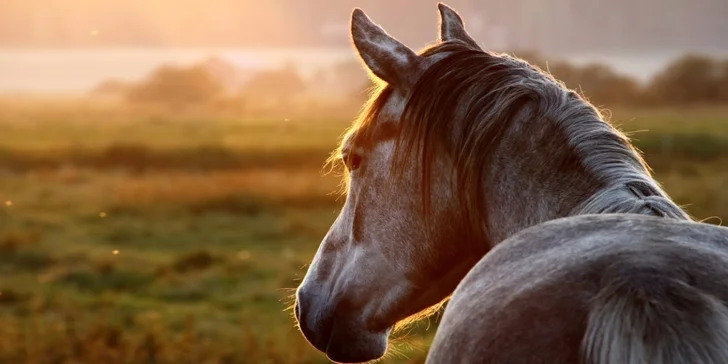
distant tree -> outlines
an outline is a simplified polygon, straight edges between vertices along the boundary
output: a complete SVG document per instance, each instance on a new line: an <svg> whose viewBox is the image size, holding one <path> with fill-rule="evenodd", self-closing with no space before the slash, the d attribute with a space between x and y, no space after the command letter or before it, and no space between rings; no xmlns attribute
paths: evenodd
<svg viewBox="0 0 728 364"><path fill-rule="evenodd" d="M621 75L614 71L612 68L602 64L594 63L575 69L576 80L571 80L573 88L578 88L584 96L594 103L600 106L624 104L635 104L641 102L642 96L642 91L637 81L627 76Z"/></svg>
<svg viewBox="0 0 728 364"><path fill-rule="evenodd" d="M511 52L516 56L523 59L549 73L557 80L564 83L567 87L576 91L599 106L603 105L632 104L642 102L643 98L643 91L637 81L627 76L619 74L609 66L598 63L593 63L582 66L576 66L562 60L550 60L536 52L521 51L523 52Z"/></svg>
<svg viewBox="0 0 728 364"><path fill-rule="evenodd" d="M306 91L306 84L293 65L288 64L279 69L263 70L252 75L248 81L243 85L241 93L247 98L254 100L259 100L272 101L278 104L288 104L294 98Z"/></svg>
<svg viewBox="0 0 728 364"><path fill-rule="evenodd" d="M235 65L222 58L213 56L202 61L197 65L207 71L214 79L222 85L226 93L235 93L241 86L243 84L244 76L243 72Z"/></svg>
<svg viewBox="0 0 728 364"><path fill-rule="evenodd" d="M654 77L648 88L650 95L659 103L679 104L715 103L720 101L720 96L725 78L719 62L709 57L700 55L686 55L669 64L666 68Z"/></svg>
<svg viewBox="0 0 728 364"><path fill-rule="evenodd" d="M157 70L144 81L129 90L126 97L130 102L163 104L172 107L181 107L187 105L193 105L206 104L221 95L224 87L206 70L200 66L185 68L170 66L163 66Z"/></svg>

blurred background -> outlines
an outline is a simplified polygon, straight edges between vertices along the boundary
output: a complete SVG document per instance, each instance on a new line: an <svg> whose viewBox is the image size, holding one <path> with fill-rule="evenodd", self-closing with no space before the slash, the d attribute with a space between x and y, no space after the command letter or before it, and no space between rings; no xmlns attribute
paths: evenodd
<svg viewBox="0 0 728 364"><path fill-rule="evenodd" d="M327 363L324 356L314 351L296 330L289 308L293 291L344 200L338 197L339 174L322 174L323 163L366 99L369 82L349 43L348 23L352 7L360 6L389 32L416 50L436 40L438 15L435 1L331 0L154 0L1 0L0 11L0 363ZM725 0L451 0L447 3L461 12L473 36L491 50L514 54L536 63L604 109L613 123L631 136L670 195L698 220L719 224L728 214L728 5ZM394 352L385 363L422 363L438 321L435 316L393 344Z"/></svg>

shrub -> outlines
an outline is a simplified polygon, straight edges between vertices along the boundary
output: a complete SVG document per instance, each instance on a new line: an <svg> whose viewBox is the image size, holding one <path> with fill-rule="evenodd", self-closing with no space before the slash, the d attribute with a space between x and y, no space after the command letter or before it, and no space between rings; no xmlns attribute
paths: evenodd
<svg viewBox="0 0 728 364"><path fill-rule="evenodd" d="M223 87L203 66L195 66L188 68L183 68L171 66L164 66L157 70L146 80L140 84L133 87L127 92L127 100L136 103L149 103L160 104L174 108L179 108L189 105L198 105L208 103L220 96L223 91Z"/></svg>

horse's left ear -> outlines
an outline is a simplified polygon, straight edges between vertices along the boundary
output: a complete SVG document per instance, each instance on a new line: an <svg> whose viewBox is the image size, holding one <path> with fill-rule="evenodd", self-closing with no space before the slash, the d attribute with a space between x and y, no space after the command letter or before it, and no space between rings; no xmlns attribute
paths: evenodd
<svg viewBox="0 0 728 364"><path fill-rule="evenodd" d="M466 30L462 19L457 12L443 3L438 3L438 7L440 15L440 41L445 42L443 41L459 40L478 50L482 50L475 40L470 36Z"/></svg>

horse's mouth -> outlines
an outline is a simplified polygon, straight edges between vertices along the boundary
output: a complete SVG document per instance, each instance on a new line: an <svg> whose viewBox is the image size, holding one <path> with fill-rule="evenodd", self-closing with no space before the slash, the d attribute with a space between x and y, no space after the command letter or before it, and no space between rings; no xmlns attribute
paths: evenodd
<svg viewBox="0 0 728 364"><path fill-rule="evenodd" d="M368 331L339 329L335 325L324 352L329 359L337 363L361 363L379 359L386 353L388 345L388 332L373 333Z"/></svg>

